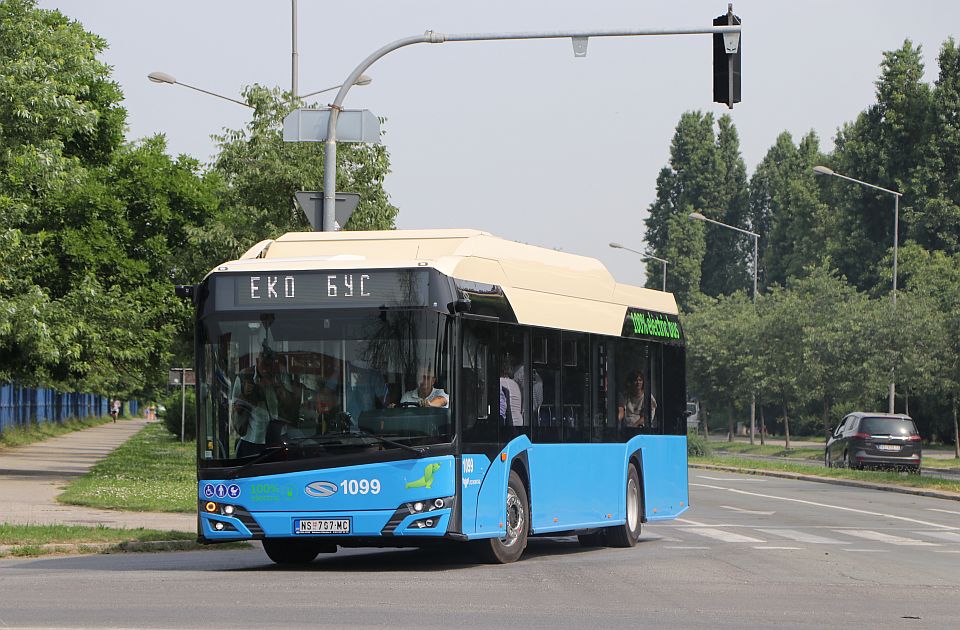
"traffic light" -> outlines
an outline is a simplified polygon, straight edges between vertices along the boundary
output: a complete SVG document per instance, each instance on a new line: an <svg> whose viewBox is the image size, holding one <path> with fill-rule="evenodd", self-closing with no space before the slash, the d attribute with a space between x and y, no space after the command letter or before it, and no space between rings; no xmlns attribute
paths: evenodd
<svg viewBox="0 0 960 630"><path fill-rule="evenodd" d="M713 65L714 81L713 86L714 102L723 103L732 109L734 103L741 102L741 66L742 38L738 32L736 39L736 43L733 47L728 46L733 38L728 34L713 34ZM741 19L733 13L732 4L728 4L728 13L713 20L713 26L741 25ZM734 52L727 52L731 47Z"/></svg>

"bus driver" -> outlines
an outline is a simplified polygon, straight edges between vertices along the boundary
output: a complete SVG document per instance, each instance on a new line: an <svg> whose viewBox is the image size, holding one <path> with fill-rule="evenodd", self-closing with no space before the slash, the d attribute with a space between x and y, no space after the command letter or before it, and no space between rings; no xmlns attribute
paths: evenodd
<svg viewBox="0 0 960 630"><path fill-rule="evenodd" d="M404 407L413 406L445 408L449 406L449 397L445 391L434 387L435 383L434 375L432 369L428 367L422 367L417 370L418 387L404 393L401 398L399 406Z"/></svg>

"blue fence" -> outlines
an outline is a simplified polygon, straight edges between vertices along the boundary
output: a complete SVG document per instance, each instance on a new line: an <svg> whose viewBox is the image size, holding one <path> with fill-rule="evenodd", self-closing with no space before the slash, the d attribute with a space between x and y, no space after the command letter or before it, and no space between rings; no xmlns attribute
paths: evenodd
<svg viewBox="0 0 960 630"><path fill-rule="evenodd" d="M0 433L8 429L46 422L61 423L70 418L80 419L106 415L109 411L109 398L101 395L73 393L61 393L51 389L25 387L14 384L0 385ZM126 405L129 413L134 416L138 410L138 401L128 401Z"/></svg>

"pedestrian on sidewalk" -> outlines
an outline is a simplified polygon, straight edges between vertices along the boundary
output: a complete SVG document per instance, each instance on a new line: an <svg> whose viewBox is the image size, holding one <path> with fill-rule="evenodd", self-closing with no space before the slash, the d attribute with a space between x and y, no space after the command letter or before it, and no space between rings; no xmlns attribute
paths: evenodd
<svg viewBox="0 0 960 630"><path fill-rule="evenodd" d="M119 399L114 399L111 404L110 414L112 418L114 423L116 422L120 412L122 404Z"/></svg>

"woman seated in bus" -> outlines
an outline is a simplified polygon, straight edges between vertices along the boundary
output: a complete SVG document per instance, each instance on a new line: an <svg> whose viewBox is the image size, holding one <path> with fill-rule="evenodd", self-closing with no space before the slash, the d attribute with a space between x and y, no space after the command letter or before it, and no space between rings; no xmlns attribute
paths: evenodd
<svg viewBox="0 0 960 630"><path fill-rule="evenodd" d="M650 395L650 413L648 417L646 406L645 385L644 375L640 372L635 370L629 373L625 386L618 403L618 420L625 426L630 427L641 428L650 426L649 418L656 414L656 399Z"/></svg>
<svg viewBox="0 0 960 630"><path fill-rule="evenodd" d="M435 376L432 369L428 366L422 366L417 371L417 378L418 386L404 393L400 401L399 407L411 407L415 406L424 407L447 408L449 404L449 395L443 390L435 387Z"/></svg>

